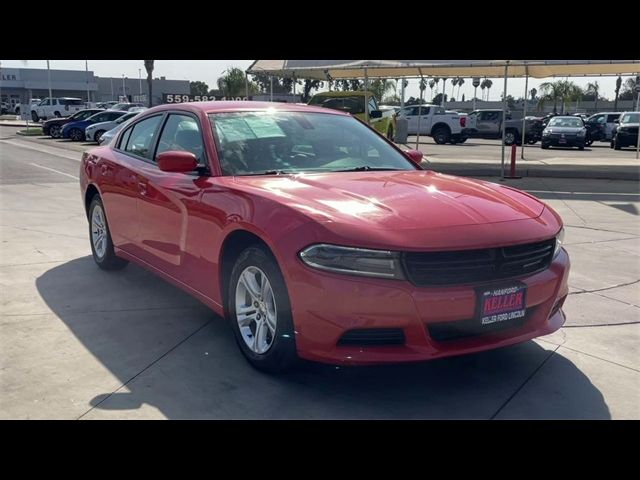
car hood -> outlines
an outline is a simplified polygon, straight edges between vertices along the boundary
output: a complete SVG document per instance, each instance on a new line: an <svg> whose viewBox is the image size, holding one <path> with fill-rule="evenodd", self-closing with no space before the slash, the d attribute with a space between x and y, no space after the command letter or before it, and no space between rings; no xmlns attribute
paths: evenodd
<svg viewBox="0 0 640 480"><path fill-rule="evenodd" d="M235 188L266 197L296 210L316 221L329 226L342 225L358 228L394 231L446 229L452 227L474 225L486 225L504 222L535 219L541 215L545 207L543 203L528 194L504 186L470 179L439 174L429 171L401 171L371 172L234 177L230 180Z"/></svg>
<svg viewBox="0 0 640 480"><path fill-rule="evenodd" d="M95 123L87 125L87 128L94 129L99 129L101 128L106 129L110 129L114 127L116 125L114 121L107 121L103 122Z"/></svg>

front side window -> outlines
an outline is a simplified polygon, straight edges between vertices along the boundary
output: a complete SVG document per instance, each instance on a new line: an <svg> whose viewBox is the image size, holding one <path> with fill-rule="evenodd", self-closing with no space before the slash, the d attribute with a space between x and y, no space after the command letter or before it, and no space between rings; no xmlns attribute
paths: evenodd
<svg viewBox="0 0 640 480"><path fill-rule="evenodd" d="M195 118L187 115L175 114L170 114L159 138L158 146L156 155L168 151L187 151L193 153L200 164L204 163L204 147L201 132L198 123Z"/></svg>
<svg viewBox="0 0 640 480"><path fill-rule="evenodd" d="M367 170L416 170L407 158L359 121L351 117L338 115L302 112L268 111L264 112L241 112L209 114L210 119L222 170L225 175L251 175L271 173L313 173Z"/></svg>
<svg viewBox="0 0 640 480"><path fill-rule="evenodd" d="M152 158L152 151L151 151L154 141L156 132L162 118L162 115L157 115L136 123L130 131L124 150L135 155L150 159ZM124 143L125 142L121 142L121 149Z"/></svg>
<svg viewBox="0 0 640 480"><path fill-rule="evenodd" d="M614 121L620 117L620 114L611 114L613 115L608 115L607 122L608 123L614 123Z"/></svg>

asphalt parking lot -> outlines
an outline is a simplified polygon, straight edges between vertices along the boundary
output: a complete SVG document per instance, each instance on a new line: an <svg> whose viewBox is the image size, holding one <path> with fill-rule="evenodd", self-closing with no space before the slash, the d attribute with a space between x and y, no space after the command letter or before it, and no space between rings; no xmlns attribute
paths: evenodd
<svg viewBox="0 0 640 480"><path fill-rule="evenodd" d="M553 206L565 220L567 249L571 258L570 295L565 305L566 326L552 335L511 347L478 354L409 365L351 368L314 365L294 374L271 376L254 371L238 352L231 330L222 320L196 300L133 264L118 272L101 272L91 259L87 224L77 183L79 152L87 146L69 142L16 137L14 128L0 127L0 286L0 418L110 419L191 418L234 419L332 418L379 419L640 419L640 189L637 181L556 178L528 178L508 181L515 187L524 189ZM456 146L424 145L433 168L438 170L437 156L447 159L471 144ZM633 164L635 152L615 152L603 143L601 160ZM549 150L535 162L551 158L582 158L585 152ZM475 148L473 153L495 163L496 143ZM530 155L544 154L537 145L533 147Z"/></svg>

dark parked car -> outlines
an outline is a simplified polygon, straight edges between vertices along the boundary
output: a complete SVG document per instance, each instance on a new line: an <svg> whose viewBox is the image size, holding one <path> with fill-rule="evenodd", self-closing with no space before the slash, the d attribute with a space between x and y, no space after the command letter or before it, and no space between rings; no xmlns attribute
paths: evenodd
<svg viewBox="0 0 640 480"><path fill-rule="evenodd" d="M640 122L640 112L624 112L621 116L616 126L612 142L612 147L617 150L630 146L637 147L638 139L638 133Z"/></svg>
<svg viewBox="0 0 640 480"><path fill-rule="evenodd" d="M128 111L131 109L135 108L144 107L145 106L141 103L128 103L122 102L124 103L118 103L110 107L110 109L115 110Z"/></svg>
<svg viewBox="0 0 640 480"><path fill-rule="evenodd" d="M583 151L585 144L585 140L587 131L583 121L580 117L572 116L556 116L551 118L546 127L543 131L541 145L541 149L547 149L551 146L568 147L577 147Z"/></svg>
<svg viewBox="0 0 640 480"><path fill-rule="evenodd" d="M85 119L68 123L62 128L61 135L63 138L67 138L73 141L80 141L85 139L85 131L86 127L95 123L112 121L126 114L128 112L113 110L106 110L100 112Z"/></svg>
<svg viewBox="0 0 640 480"><path fill-rule="evenodd" d="M104 110L96 107L92 109L88 109L82 110L68 117L59 118L55 118L45 121L42 126L43 134L48 135L54 138L60 138L62 129L67 123L78 121L85 120L95 114Z"/></svg>

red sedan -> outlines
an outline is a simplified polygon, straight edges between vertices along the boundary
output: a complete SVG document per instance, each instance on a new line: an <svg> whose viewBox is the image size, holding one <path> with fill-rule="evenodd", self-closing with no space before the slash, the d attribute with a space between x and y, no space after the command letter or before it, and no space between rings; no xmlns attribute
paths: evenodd
<svg viewBox="0 0 640 480"><path fill-rule="evenodd" d="M251 102L213 102L163 105L140 114L106 145L91 149L82 157L80 183L89 223L92 252L96 263L105 270L123 268L129 260L150 270L201 300L230 322L241 350L253 366L273 372L291 368L299 358L335 364L368 364L415 361L475 352L522 342L558 330L566 320L561 308L568 292L569 257L562 246L563 224L557 213L533 196L503 185L439 174L420 168L421 152L404 152L356 118L337 111L300 105Z"/></svg>

